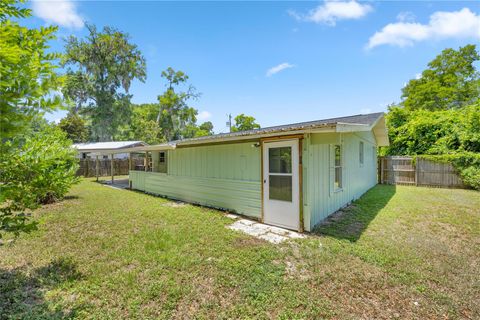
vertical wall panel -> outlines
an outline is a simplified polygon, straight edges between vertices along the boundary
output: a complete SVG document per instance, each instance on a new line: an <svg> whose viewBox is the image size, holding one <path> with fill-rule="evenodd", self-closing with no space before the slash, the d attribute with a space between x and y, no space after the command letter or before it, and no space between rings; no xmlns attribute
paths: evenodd
<svg viewBox="0 0 480 320"><path fill-rule="evenodd" d="M253 143L238 143L236 144L230 144L210 146L204 146L184 148L180 148L168 151L170 159L168 171L170 175L179 176L205 177L212 178L241 180L256 181L260 181L260 149L252 146Z"/></svg>
<svg viewBox="0 0 480 320"><path fill-rule="evenodd" d="M261 191L260 148L252 147L252 142L223 145L216 145L182 148L168 151L168 174L149 172L130 171L130 178L133 188L139 190L172 198L214 207L230 210L250 216L259 218L261 214Z"/></svg>
<svg viewBox="0 0 480 320"><path fill-rule="evenodd" d="M307 197L306 206L310 216L310 227L312 228L326 217L355 199L357 199L365 192L376 184L376 155L372 152L367 152L376 146L374 137L371 132L360 132L358 133L352 133L336 134L336 138L329 134L312 134L312 138L306 140L308 152L308 158L304 159L309 175L308 180ZM330 173L331 160L330 151L330 144L342 143L343 149L343 188L339 191L330 192L330 187L333 183ZM364 141L364 164L360 166L359 155L359 142Z"/></svg>

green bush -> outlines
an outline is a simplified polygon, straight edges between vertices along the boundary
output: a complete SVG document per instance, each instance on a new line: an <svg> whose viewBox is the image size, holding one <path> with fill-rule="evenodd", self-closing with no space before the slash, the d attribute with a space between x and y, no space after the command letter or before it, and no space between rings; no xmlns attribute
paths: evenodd
<svg viewBox="0 0 480 320"><path fill-rule="evenodd" d="M480 190L480 167L475 167L471 166L461 170L461 174L463 182L468 186L469 186L474 189L479 190Z"/></svg>
<svg viewBox="0 0 480 320"><path fill-rule="evenodd" d="M37 132L29 133L26 137L14 139L5 143L3 147L0 162L0 237L2 232L12 232L17 235L22 231L30 231L36 227L33 223L28 224L28 211L36 208L41 204L51 203L64 197L73 183L77 183L78 179L75 175L78 165L78 161L75 150L71 148L71 141L66 138L66 134L59 129L52 126L45 126Z"/></svg>
<svg viewBox="0 0 480 320"><path fill-rule="evenodd" d="M410 111L404 108L396 106L390 108L389 112L386 117L389 134L390 144L383 152L388 155L408 155L443 154L461 152L480 152L480 102L473 105L459 109L455 109L435 111L421 110Z"/></svg>

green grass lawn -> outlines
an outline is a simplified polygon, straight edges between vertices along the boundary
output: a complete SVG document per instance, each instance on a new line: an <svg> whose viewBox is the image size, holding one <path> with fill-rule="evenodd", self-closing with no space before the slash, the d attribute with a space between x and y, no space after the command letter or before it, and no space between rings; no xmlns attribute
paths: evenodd
<svg viewBox="0 0 480 320"><path fill-rule="evenodd" d="M474 191L384 186L377 186L350 207L320 227L307 239L275 245L229 230L225 226L233 222L221 212L191 205L173 208L168 200L136 192L115 189L95 183L92 179L83 181L72 189L68 199L34 212L39 222L39 230L29 235L23 235L14 243L0 247L0 317L9 319L70 318L90 319L151 318L207 319L214 318L327 318L348 319L371 318L480 318L480 193Z"/></svg>

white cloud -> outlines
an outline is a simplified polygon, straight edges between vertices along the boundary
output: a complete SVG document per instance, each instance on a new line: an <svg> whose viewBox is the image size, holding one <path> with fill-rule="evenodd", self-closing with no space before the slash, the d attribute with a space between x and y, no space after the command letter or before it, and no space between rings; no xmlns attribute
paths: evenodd
<svg viewBox="0 0 480 320"><path fill-rule="evenodd" d="M212 114L210 112L206 111L201 111L197 116L197 120L204 121L210 118L211 118Z"/></svg>
<svg viewBox="0 0 480 320"><path fill-rule="evenodd" d="M292 68L296 66L295 65L288 63L282 63L278 65L271 68L266 72L266 76L269 77L282 71L286 69Z"/></svg>
<svg viewBox="0 0 480 320"><path fill-rule="evenodd" d="M422 78L422 74L420 73L418 73L415 75L415 79L418 80Z"/></svg>
<svg viewBox="0 0 480 320"><path fill-rule="evenodd" d="M380 45L390 45L402 47L413 45L416 42L432 39L457 38L467 38L480 39L480 16L466 8L464 8L459 11L447 12L436 12L431 15L428 24L400 21L395 23L391 23L385 26L382 30L377 32L370 38L366 48L370 49Z"/></svg>
<svg viewBox="0 0 480 320"><path fill-rule="evenodd" d="M335 26L337 21L341 20L358 19L363 17L374 9L368 4L361 4L354 0L350 1L333 1L327 0L321 5L314 9L310 10L308 14L304 15L298 13L294 11L288 11L290 15L298 20L307 21L317 23L323 23L331 26Z"/></svg>
<svg viewBox="0 0 480 320"><path fill-rule="evenodd" d="M77 13L76 6L72 1L68 0L44 1L39 0L35 0L33 3L33 14L47 22L57 24L64 27L71 28L83 28L84 24L83 18Z"/></svg>
<svg viewBox="0 0 480 320"><path fill-rule="evenodd" d="M415 16L412 12L408 11L403 11L405 12L400 12L397 16L397 20L401 22L412 22L415 20Z"/></svg>

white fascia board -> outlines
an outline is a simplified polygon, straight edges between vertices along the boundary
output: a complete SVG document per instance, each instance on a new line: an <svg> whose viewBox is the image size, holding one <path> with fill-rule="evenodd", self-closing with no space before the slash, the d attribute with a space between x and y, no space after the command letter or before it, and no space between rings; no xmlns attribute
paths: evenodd
<svg viewBox="0 0 480 320"><path fill-rule="evenodd" d="M186 146L196 145L216 143L223 143L239 141L246 140L252 140L265 138L272 137L301 134L307 133L324 132L335 132L333 128L324 127L326 128L312 129L293 130L287 131L279 131L268 133L253 135L249 135L229 137L222 138L216 139L209 139L193 141L178 142L177 145L178 147L183 146L188 147Z"/></svg>
<svg viewBox="0 0 480 320"><path fill-rule="evenodd" d="M377 142L377 146L389 146L388 130L386 126L385 118L386 117L382 116L372 125L372 130L374 134L375 138Z"/></svg>
<svg viewBox="0 0 480 320"><path fill-rule="evenodd" d="M116 149L101 149L79 150L79 153L88 153L97 155L101 155L118 154L124 153L141 152L157 150L166 150L175 149L175 145L148 145L146 146L140 146L128 148Z"/></svg>
<svg viewBox="0 0 480 320"><path fill-rule="evenodd" d="M131 153L138 152L155 151L168 150L172 150L176 148L176 145L174 144L161 144L157 145L154 145L142 146L125 149L124 148L124 152Z"/></svg>
<svg viewBox="0 0 480 320"><path fill-rule="evenodd" d="M339 132L343 133L348 132L360 132L371 131L372 127L368 125L362 124L353 124L339 123L336 125L336 129L335 132Z"/></svg>

